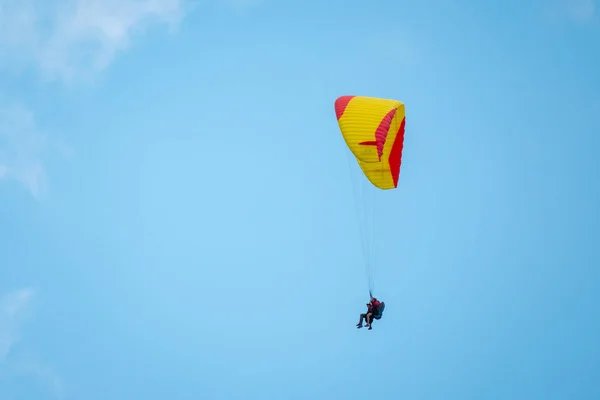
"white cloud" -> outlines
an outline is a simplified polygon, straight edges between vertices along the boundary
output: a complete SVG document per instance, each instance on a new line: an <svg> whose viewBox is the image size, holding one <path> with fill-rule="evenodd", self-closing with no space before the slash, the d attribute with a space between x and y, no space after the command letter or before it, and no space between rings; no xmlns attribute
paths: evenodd
<svg viewBox="0 0 600 400"><path fill-rule="evenodd" d="M19 330L30 304L34 294L33 289L26 288L21 290L10 293L4 296L0 302L0 362L5 361L7 357L10 353L14 346L20 339L20 334Z"/></svg>
<svg viewBox="0 0 600 400"><path fill-rule="evenodd" d="M595 0L567 0L568 11L572 19L577 22L585 22L589 21L593 19L595 15Z"/></svg>
<svg viewBox="0 0 600 400"><path fill-rule="evenodd" d="M65 397L65 386L62 379L52 367L40 361L34 357L21 357L14 361L12 365L13 372L18 375L33 377L41 384L47 388L56 398L60 399Z"/></svg>
<svg viewBox="0 0 600 400"><path fill-rule="evenodd" d="M21 106L7 106L0 109L0 179L16 180L25 186L34 197L38 198L43 194L45 187L45 176L42 161L43 155L48 148L45 138L37 129L33 114Z"/></svg>
<svg viewBox="0 0 600 400"><path fill-rule="evenodd" d="M30 61L48 77L70 80L98 72L108 66L118 52L127 48L135 34L141 32L151 23L168 25L174 27L183 14L183 0L0 0L0 59L5 66L17 60L21 63Z"/></svg>
<svg viewBox="0 0 600 400"><path fill-rule="evenodd" d="M62 380L51 366L47 365L32 356L14 355L15 348L21 339L20 331L27 315L35 294L34 290L30 288L25 288L20 290L9 293L0 300L0 366L8 366L11 375L17 375L33 377L40 383L45 386L52 392L55 397L60 398L64 397L64 386Z"/></svg>
<svg viewBox="0 0 600 400"><path fill-rule="evenodd" d="M136 34L141 34L150 24L161 24L173 28L183 15L185 0L0 0L0 67L27 71L32 70L40 72L45 78L71 82L89 78L106 68L119 52L127 48ZM43 193L46 181L42 156L49 146L45 137L36 130L34 114L21 107L0 107L0 179L16 180L25 185L34 196L38 197Z"/></svg>
<svg viewBox="0 0 600 400"><path fill-rule="evenodd" d="M596 10L596 0L554 0L547 11L547 17L554 21L566 20L581 24L590 22L595 18Z"/></svg>

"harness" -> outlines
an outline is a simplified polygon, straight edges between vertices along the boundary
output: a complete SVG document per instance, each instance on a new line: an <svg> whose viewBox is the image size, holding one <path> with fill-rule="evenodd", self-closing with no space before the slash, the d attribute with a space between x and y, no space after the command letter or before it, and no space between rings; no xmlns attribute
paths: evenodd
<svg viewBox="0 0 600 400"><path fill-rule="evenodd" d="M382 301L376 309L374 310L373 314L373 318L379 320L382 316L383 312L385 308L385 303Z"/></svg>

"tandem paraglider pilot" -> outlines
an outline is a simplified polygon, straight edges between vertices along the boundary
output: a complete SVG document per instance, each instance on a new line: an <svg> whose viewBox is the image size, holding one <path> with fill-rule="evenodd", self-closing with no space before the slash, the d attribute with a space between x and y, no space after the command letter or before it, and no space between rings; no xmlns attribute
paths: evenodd
<svg viewBox="0 0 600 400"><path fill-rule="evenodd" d="M372 325L373 319L379 320L382 316L383 311L385 307L385 302L379 302L375 297L371 297L370 301L367 304L367 309L368 307L367 313L360 314L360 318L359 323L356 325L358 329L363 327L363 321L366 320L366 325L370 331L372 329Z"/></svg>

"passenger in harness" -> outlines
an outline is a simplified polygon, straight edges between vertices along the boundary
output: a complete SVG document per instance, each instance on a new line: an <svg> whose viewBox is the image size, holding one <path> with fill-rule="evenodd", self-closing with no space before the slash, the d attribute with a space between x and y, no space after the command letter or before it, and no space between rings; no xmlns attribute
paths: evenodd
<svg viewBox="0 0 600 400"><path fill-rule="evenodd" d="M368 309L367 313L360 314L360 319L358 324L356 325L359 329L363 327L363 320L366 320L366 326L368 327L368 331L372 329L372 323L373 319L379 320L382 316L383 311L385 307L385 302L379 302L375 297L371 297L370 301L367 304Z"/></svg>

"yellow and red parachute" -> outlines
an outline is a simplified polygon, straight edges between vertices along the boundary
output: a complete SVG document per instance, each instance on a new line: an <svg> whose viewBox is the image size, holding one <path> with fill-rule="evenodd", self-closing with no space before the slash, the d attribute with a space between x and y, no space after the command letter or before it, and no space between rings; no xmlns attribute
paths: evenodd
<svg viewBox="0 0 600 400"><path fill-rule="evenodd" d="M366 199L366 196L373 195L372 190L376 188L381 190L394 189L398 187L404 142L405 126L405 105L401 102L396 100L359 96L341 96L335 100L335 112L341 133L351 153L358 163L362 172L371 184L370 187L359 187L368 182L362 177L353 181L355 192L358 222L362 245L362 250L368 277L370 294L374 291L375 272L377 251L375 247L377 240L372 237L378 230L376 225L381 219L376 216L378 209L375 198Z"/></svg>
<svg viewBox="0 0 600 400"><path fill-rule="evenodd" d="M343 137L347 145L356 158L364 174L373 185L381 189L392 189L398 186L404 138L405 124L405 108L402 102L393 100L360 96L341 96L335 102L335 110L339 126Z"/></svg>

